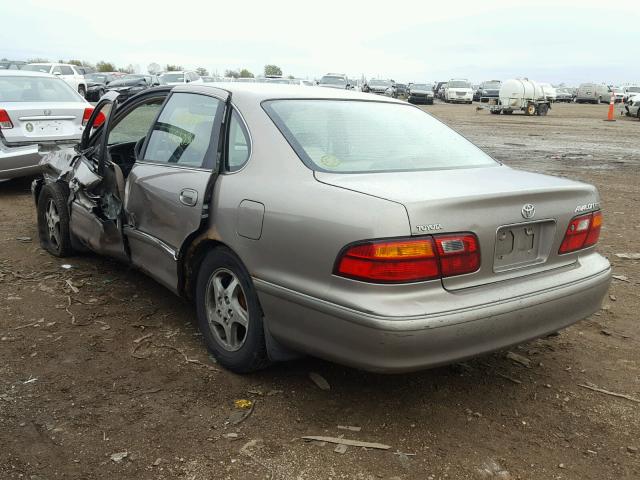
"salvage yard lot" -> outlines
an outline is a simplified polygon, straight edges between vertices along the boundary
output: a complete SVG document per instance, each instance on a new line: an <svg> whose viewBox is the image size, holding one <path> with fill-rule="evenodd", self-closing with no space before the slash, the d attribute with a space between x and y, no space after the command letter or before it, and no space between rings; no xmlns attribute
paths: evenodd
<svg viewBox="0 0 640 480"><path fill-rule="evenodd" d="M636 479L640 477L640 399L640 261L620 258L615 254L639 252L640 214L640 121L620 117L615 123L605 123L607 105L556 105L547 117L497 116L468 105L438 104L424 107L509 166L591 182L600 189L605 220L599 250L611 260L617 277L601 311L557 335L505 351L448 367L407 375L381 376L306 358L243 377L229 373L212 363L196 328L194 310L144 275L109 260L90 255L61 260L42 252L37 241L35 210L29 194L29 180L0 184L0 385L0 479L36 478L129 479L341 479ZM337 436L389 445L388 451L350 447L342 454L333 452L335 445L304 442L305 435ZM234 426L237 399L254 401L252 414ZM322 390L308 378L315 371L328 381L331 390ZM629 396L623 398L585 388L584 384ZM362 427L360 431L338 430L337 425Z"/></svg>

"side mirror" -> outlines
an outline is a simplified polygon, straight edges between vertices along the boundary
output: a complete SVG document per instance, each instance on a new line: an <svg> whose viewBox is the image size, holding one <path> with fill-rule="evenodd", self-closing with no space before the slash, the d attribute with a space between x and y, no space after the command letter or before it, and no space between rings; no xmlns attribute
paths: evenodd
<svg viewBox="0 0 640 480"><path fill-rule="evenodd" d="M187 78L186 80L185 78L185 82L187 83L190 83L191 80Z"/></svg>
<svg viewBox="0 0 640 480"><path fill-rule="evenodd" d="M61 72L53 72L53 75L57 76L61 76Z"/></svg>

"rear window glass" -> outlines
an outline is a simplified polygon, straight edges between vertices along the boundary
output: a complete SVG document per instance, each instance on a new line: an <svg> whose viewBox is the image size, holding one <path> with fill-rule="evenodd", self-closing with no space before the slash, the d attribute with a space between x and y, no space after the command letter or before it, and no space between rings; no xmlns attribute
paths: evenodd
<svg viewBox="0 0 640 480"><path fill-rule="evenodd" d="M55 78L37 77L3 76L0 79L0 102L82 102L83 100L63 80Z"/></svg>
<svg viewBox="0 0 640 480"><path fill-rule="evenodd" d="M184 74L182 73L165 73L167 74L162 74L160 77L160 81L164 83L184 83Z"/></svg>
<svg viewBox="0 0 640 480"><path fill-rule="evenodd" d="M304 100L271 100L263 104L266 111L302 160L310 169L338 173L354 173L384 171L408 171L459 168L496 165L494 160L456 132L420 109L408 105L370 101Z"/></svg>

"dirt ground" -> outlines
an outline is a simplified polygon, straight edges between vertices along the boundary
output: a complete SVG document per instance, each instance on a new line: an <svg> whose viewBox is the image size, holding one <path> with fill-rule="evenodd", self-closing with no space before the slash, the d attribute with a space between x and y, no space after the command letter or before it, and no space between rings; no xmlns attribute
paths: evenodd
<svg viewBox="0 0 640 480"><path fill-rule="evenodd" d="M602 310L558 335L511 349L530 360L530 368L507 359L504 352L439 369L407 375L385 376L370 374L310 358L278 365L256 374L240 376L224 371L210 359L194 324L195 311L146 276L117 263L91 255L59 260L39 249L28 179L0 184L0 480L9 479L415 479L640 479L640 402L640 361L640 261L617 258L616 253L639 252L640 214L640 121L620 117L615 123L605 123L607 105L557 105L547 117L495 116L468 105L438 105L424 107L510 166L578 179L596 184L602 195L605 223L599 249L612 262L616 276ZM336 436L391 445L388 451L349 447L344 454L334 452L335 445L303 442L304 435ZM253 412L242 423L234 424L237 399L253 400ZM329 391L320 390L308 377L315 371L330 383ZM583 388L588 383L632 398L622 398ZM360 431L339 430L337 425L362 427Z"/></svg>

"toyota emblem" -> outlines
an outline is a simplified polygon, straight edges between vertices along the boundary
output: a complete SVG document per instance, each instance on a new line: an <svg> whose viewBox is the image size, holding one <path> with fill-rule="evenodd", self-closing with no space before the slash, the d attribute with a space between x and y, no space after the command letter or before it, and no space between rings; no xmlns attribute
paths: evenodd
<svg viewBox="0 0 640 480"><path fill-rule="evenodd" d="M522 208L521 213L523 218L528 219L530 219L534 217L535 213L535 209L534 205L530 204L525 204Z"/></svg>

